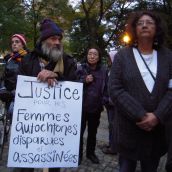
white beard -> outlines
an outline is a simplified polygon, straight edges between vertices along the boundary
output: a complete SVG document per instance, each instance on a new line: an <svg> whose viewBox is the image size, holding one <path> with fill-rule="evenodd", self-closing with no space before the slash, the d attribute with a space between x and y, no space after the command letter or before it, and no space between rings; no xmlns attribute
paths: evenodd
<svg viewBox="0 0 172 172"><path fill-rule="evenodd" d="M42 48L41 46L44 55L45 55L49 58L49 62L50 61L56 62L63 57L63 46L61 44L57 47L53 47L50 45L45 41L43 42L42 43Z"/></svg>

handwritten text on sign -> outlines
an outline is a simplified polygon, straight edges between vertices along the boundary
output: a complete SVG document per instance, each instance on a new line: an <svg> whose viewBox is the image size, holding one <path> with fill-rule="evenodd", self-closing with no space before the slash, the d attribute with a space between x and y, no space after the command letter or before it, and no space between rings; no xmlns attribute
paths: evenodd
<svg viewBox="0 0 172 172"><path fill-rule="evenodd" d="M64 82L58 82L54 87L50 87L45 83L41 83L34 77L18 76L18 80L17 84L14 109L9 151L8 164L9 167L33 167L37 168L54 167L75 167L78 165L79 149L80 127L81 118L82 100L82 87L83 87L81 83L71 82L66 81Z"/></svg>

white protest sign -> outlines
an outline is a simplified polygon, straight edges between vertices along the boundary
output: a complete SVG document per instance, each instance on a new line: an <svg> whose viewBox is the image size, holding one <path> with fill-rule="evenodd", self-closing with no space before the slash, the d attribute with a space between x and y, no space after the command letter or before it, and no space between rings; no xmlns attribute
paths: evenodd
<svg viewBox="0 0 172 172"><path fill-rule="evenodd" d="M83 87L82 83L63 81L65 82L59 82L53 87L48 87L47 83L41 83L34 77L20 76L19 74L17 84L13 117L8 160L8 167L32 167L37 168L60 167L77 167L78 165L79 150L80 130L81 117L82 105L82 91Z"/></svg>

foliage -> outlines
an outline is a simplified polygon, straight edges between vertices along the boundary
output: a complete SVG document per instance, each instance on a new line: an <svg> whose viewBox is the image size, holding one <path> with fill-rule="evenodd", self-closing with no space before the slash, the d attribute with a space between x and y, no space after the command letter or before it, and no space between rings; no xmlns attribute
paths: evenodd
<svg viewBox="0 0 172 172"><path fill-rule="evenodd" d="M33 41L32 42L32 46L34 47L36 43L39 36L39 25L41 20L45 18L50 18L60 25L64 30L71 26L71 22L73 15L72 16L73 11L68 4L68 0L48 0L50 1L44 0L26 0L22 3L25 7L26 14L28 22L30 23L30 27L29 31L30 39L32 36Z"/></svg>
<svg viewBox="0 0 172 172"><path fill-rule="evenodd" d="M39 36L39 25L40 21L44 18L50 18L56 22L65 30L66 30L70 27L72 19L73 19L73 9L68 4L68 0L48 0L50 1L44 0L8 0L6 1L0 0L0 34L1 35L0 40L0 52L4 52L5 50L9 50L10 40L11 35L15 33L24 33L27 39L27 46L32 50L36 43Z"/></svg>
<svg viewBox="0 0 172 172"><path fill-rule="evenodd" d="M103 57L107 56L107 50L111 48L109 47L115 46L113 47L118 48L120 44L120 40L122 32L123 29L125 25L125 21L127 14L131 11L132 7L130 9L129 6L133 3L128 3L128 1L115 0L104 0L106 1L100 0L86 0L88 1L81 0L81 2L76 13L76 18L73 23L73 25L70 36L70 41L72 50L78 55L77 59L83 58L84 55L88 47L94 46L98 46L102 51Z"/></svg>
<svg viewBox="0 0 172 172"><path fill-rule="evenodd" d="M10 49L10 40L11 36L15 33L26 33L27 23L25 20L25 13L22 5L20 0L7 0L9 1L0 0L0 38L0 51L3 52Z"/></svg>
<svg viewBox="0 0 172 172"><path fill-rule="evenodd" d="M70 36L71 47L73 52L78 55L77 59L82 59L84 55L85 51L89 46L93 46L97 45L103 52L104 57L106 56L106 52L112 49L119 49L122 45L122 38L125 32L125 27L126 21L130 13L134 11L143 10L147 10L147 9L155 11L159 13L162 17L168 24L169 29L167 40L167 45L172 48L172 19L171 21L172 13L172 9L171 11L172 4L171 0L158 1L156 0L140 0L134 1L116 0L81 0L79 6L77 6L76 19L74 20Z"/></svg>

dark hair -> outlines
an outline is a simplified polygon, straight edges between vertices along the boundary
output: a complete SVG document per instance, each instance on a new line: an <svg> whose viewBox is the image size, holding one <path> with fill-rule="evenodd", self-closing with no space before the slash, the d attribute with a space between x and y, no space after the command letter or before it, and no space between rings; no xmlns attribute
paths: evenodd
<svg viewBox="0 0 172 172"><path fill-rule="evenodd" d="M159 15L158 16L155 12L149 11L139 11L131 14L127 23L126 27L126 31L128 35L129 35L131 40L130 42L130 46L137 46L136 26L138 21L143 15L147 15L151 17L155 22L156 27L156 31L154 41L153 48L157 49L163 45L165 36L165 25L162 21Z"/></svg>

